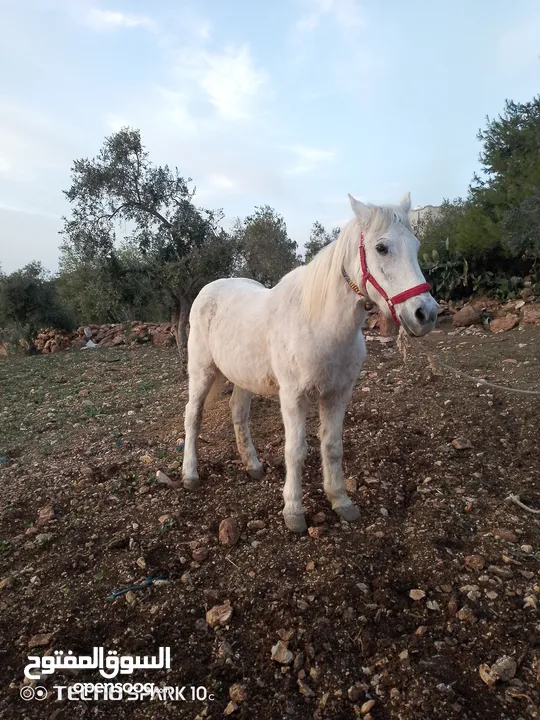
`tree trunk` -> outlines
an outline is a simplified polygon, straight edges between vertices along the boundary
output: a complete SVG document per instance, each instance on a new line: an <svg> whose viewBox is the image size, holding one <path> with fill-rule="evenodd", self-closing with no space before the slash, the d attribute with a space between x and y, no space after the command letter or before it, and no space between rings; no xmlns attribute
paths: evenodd
<svg viewBox="0 0 540 720"><path fill-rule="evenodd" d="M191 305L183 298L176 303L175 308L172 314L172 324L176 326L175 333L175 337L179 354L181 375L184 376L187 372L187 346L188 336L189 316Z"/></svg>

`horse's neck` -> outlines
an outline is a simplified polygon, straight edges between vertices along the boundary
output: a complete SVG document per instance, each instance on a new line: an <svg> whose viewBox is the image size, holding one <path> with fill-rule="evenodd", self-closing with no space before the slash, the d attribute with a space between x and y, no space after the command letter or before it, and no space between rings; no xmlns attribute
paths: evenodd
<svg viewBox="0 0 540 720"><path fill-rule="evenodd" d="M337 343L348 343L360 331L365 322L367 315L365 308L365 303L346 283L342 278L332 294L331 301L325 306L320 323L321 329L327 337L333 337Z"/></svg>

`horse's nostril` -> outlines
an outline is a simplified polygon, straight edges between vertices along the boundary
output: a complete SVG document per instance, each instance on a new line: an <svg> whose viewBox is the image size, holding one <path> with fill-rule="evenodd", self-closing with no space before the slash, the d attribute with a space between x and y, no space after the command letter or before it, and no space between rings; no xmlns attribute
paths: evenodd
<svg viewBox="0 0 540 720"><path fill-rule="evenodd" d="M426 320L426 315L423 309L422 308L418 308L415 313L415 317L416 317L418 321L424 323Z"/></svg>

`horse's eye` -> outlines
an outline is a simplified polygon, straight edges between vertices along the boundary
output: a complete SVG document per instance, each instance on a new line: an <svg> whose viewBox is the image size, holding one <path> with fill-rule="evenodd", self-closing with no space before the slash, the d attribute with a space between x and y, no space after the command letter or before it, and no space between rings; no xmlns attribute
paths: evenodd
<svg viewBox="0 0 540 720"><path fill-rule="evenodd" d="M376 247L377 252L382 255L386 255L388 252L388 246L383 243L379 243Z"/></svg>

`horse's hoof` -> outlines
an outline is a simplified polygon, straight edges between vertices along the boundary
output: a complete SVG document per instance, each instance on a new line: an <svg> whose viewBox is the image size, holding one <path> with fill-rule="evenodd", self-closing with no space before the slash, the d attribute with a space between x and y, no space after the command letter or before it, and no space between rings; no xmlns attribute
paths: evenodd
<svg viewBox="0 0 540 720"><path fill-rule="evenodd" d="M285 524L288 530L292 532L298 533L302 533L307 531L307 524L305 518L303 514L297 514L295 515L284 515Z"/></svg>
<svg viewBox="0 0 540 720"><path fill-rule="evenodd" d="M350 505L334 508L335 513L344 520L350 523L357 521L360 517L360 511L356 505L350 503Z"/></svg>
<svg viewBox="0 0 540 720"><path fill-rule="evenodd" d="M248 474L252 479L257 480L261 480L264 478L265 474L264 468L261 466L260 468L250 469L247 470Z"/></svg>
<svg viewBox="0 0 540 720"><path fill-rule="evenodd" d="M200 481L199 477L195 477L189 478L184 477L183 480L183 485L185 489L190 490L197 490L200 485Z"/></svg>

